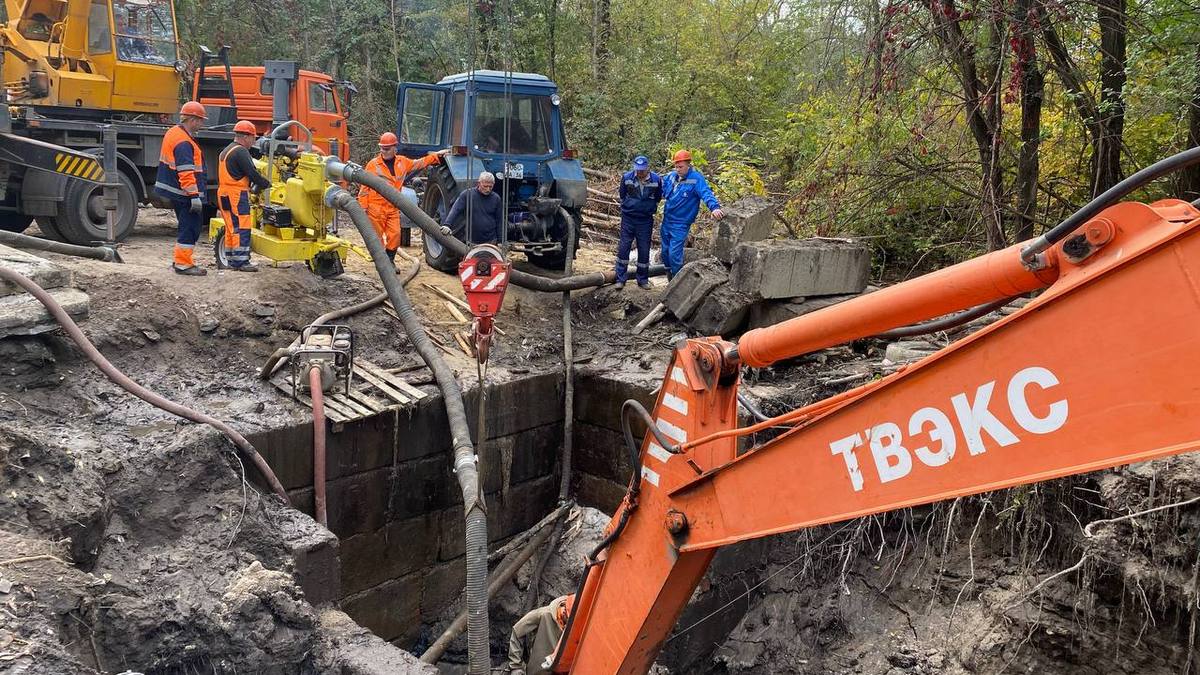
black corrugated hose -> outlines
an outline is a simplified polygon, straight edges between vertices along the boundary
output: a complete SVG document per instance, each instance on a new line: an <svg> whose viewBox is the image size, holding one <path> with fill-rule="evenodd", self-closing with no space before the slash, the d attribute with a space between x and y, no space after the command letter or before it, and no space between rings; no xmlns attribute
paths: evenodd
<svg viewBox="0 0 1200 675"><path fill-rule="evenodd" d="M380 279L412 345L432 372L443 397L452 438L454 469L464 498L466 553L466 603L468 614L468 672L472 675L489 675L490 659L487 585L487 521L477 464L461 390L454 374L424 330L410 300L365 212L353 197L341 187L333 187L326 194L326 203L347 213L357 229L369 251Z"/></svg>

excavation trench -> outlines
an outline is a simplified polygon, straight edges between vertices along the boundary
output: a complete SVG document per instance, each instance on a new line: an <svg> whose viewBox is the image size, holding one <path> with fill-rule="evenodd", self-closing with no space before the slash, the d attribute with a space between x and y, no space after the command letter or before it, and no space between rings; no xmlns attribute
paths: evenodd
<svg viewBox="0 0 1200 675"><path fill-rule="evenodd" d="M356 622L396 646L419 655L438 636L450 617L460 610L465 571L462 498L449 467L450 440L444 405L435 393L407 407L333 427L327 435L328 523L338 542L322 541L297 555L297 579L312 604L335 602ZM557 505L563 430L563 373L551 372L489 377L485 425L488 438L479 448L481 477L488 511L489 551L536 524ZM630 397L652 404L654 381L622 374L579 369L576 376L572 491L578 503L611 513L624 492L630 470L620 431L619 405ZM312 427L302 423L255 434L251 439L281 480L296 508L313 513ZM661 662L678 666L699 662L725 637L745 612L733 610L669 646ZM515 614L494 607L491 628L493 662L500 663ZM756 563L743 549L734 548L718 557L713 576L743 575ZM709 613L727 599L716 583L690 606L680 624ZM446 652L446 662L465 662L466 640L464 635ZM471 385L464 398L474 432L478 389Z"/></svg>

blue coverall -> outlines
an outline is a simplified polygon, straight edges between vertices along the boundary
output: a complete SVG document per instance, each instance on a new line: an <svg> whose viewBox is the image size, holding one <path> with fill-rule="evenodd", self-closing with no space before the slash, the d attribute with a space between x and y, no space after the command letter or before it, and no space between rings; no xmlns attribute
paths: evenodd
<svg viewBox="0 0 1200 675"><path fill-rule="evenodd" d="M636 278L639 284L648 283L649 257L653 219L663 195L662 178L654 172L650 172L644 181L639 180L635 171L630 171L623 175L619 191L621 217L620 234L615 272L617 283L626 282L631 245L636 241L637 251Z"/></svg>
<svg viewBox="0 0 1200 675"><path fill-rule="evenodd" d="M694 168L690 168L685 178L680 179L676 171L669 172L663 182L663 192L665 200L661 228L662 256L670 277L678 273L683 265L683 250L691 226L698 215L700 202L703 201L710 212L720 208L720 204L703 175Z"/></svg>

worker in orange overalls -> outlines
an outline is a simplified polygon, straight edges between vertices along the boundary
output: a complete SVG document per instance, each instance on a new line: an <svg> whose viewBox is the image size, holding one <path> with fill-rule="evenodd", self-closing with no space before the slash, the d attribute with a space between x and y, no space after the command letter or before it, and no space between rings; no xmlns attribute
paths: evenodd
<svg viewBox="0 0 1200 675"><path fill-rule="evenodd" d="M367 213L374 228L381 239L390 260L394 260L398 247L411 245L410 231L406 228L402 229L399 209L375 191L363 185L358 196L359 203ZM402 190L407 174L438 163L447 150L431 153L415 161L397 154L398 139L394 133L386 132L379 137L379 154L368 162L365 169L387 180L398 191Z"/></svg>
<svg viewBox="0 0 1200 675"><path fill-rule="evenodd" d="M249 199L251 186L257 191L269 188L271 183L256 169L249 151L258 135L253 122L241 119L234 127L234 141L221 152L218 165L219 182L218 191L218 204L224 223L224 241L226 262L231 270L246 272L257 272L259 267L250 260L252 218Z"/></svg>
<svg viewBox="0 0 1200 675"><path fill-rule="evenodd" d="M173 270L180 275L202 276L207 274L207 270L196 265L193 258L193 250L199 237L204 204L203 199L207 185L202 153L194 138L206 119L205 109L199 102L189 101L181 107L179 124L168 130L163 139L154 192L171 201L178 223L178 234L173 256Z"/></svg>

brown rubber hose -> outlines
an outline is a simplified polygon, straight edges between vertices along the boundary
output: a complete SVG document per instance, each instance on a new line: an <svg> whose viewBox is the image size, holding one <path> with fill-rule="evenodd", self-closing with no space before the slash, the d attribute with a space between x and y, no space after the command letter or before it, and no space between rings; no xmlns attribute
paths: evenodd
<svg viewBox="0 0 1200 675"><path fill-rule="evenodd" d="M326 507L326 449L325 420L321 371L319 367L311 367L308 374L313 415L313 451L314 473L314 512L316 521L323 526L328 526Z"/></svg>
<svg viewBox="0 0 1200 675"><path fill-rule="evenodd" d="M290 506L286 491L268 464L245 437L221 421L162 397L130 379L105 358L88 339L79 327L56 300L46 291L33 281L11 269L0 266L0 278L20 286L41 303L86 356L111 380L130 393L158 408L188 420L208 425L225 435L256 467L275 493Z"/></svg>

